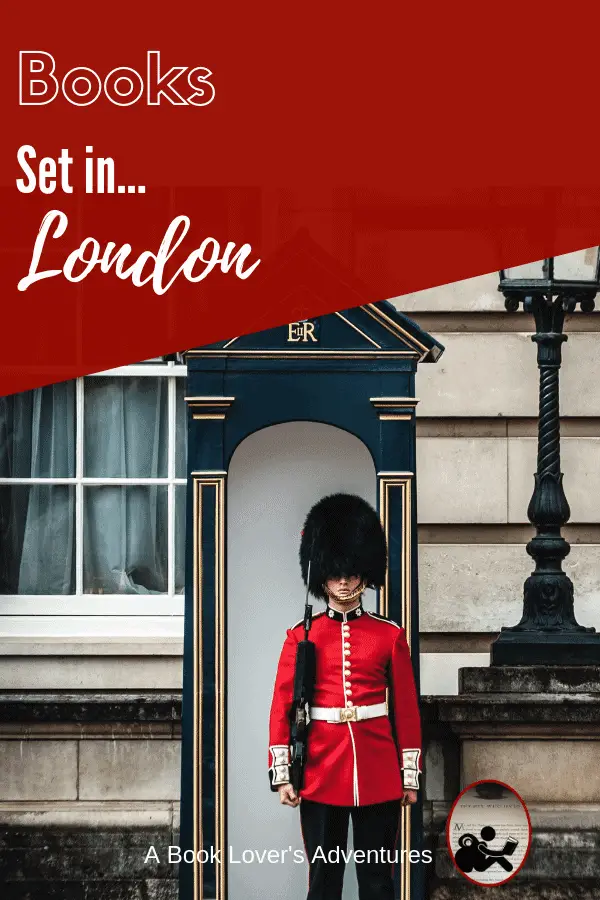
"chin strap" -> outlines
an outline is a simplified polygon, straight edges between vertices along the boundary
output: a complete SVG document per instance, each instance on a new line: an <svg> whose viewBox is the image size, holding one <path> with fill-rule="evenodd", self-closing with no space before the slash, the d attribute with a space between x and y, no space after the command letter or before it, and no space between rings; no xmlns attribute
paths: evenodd
<svg viewBox="0 0 600 900"><path fill-rule="evenodd" d="M353 592L345 597L340 597L328 588L326 584L323 585L323 588L328 597L341 605L348 605L356 600L363 593L366 588L366 584L363 580Z"/></svg>

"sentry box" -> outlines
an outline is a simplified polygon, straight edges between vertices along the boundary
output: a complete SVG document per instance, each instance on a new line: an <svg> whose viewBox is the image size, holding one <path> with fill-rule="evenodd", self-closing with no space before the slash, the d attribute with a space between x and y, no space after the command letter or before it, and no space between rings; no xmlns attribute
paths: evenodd
<svg viewBox="0 0 600 900"><path fill-rule="evenodd" d="M419 645L417 567L415 375L420 362L436 362L444 348L387 302L368 304L187 351L188 461L181 846L189 861L180 864L180 900L245 900L250 896L276 896L299 900L306 895L306 870L297 811L281 806L269 789L267 775L268 715L278 656L286 630L303 616L304 595L297 555L303 518L310 506L323 495L340 490L360 494L378 508L388 541L389 563L385 587L364 602L405 627L418 680ZM422 834L420 807L403 810L398 842L400 852L420 849ZM420 900L424 866L397 866L401 900Z"/></svg>

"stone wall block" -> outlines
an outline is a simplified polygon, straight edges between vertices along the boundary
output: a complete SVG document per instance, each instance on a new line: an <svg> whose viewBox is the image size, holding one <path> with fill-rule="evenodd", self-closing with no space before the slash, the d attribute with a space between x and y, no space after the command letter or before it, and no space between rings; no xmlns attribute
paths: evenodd
<svg viewBox="0 0 600 900"><path fill-rule="evenodd" d="M0 797L5 801L39 800L72 800L77 798L77 742L73 740L61 741L42 740L30 741L24 740L0 740Z"/></svg>
<svg viewBox="0 0 600 900"><path fill-rule="evenodd" d="M156 739L147 741L109 740L86 741L81 743L79 793L81 800L173 800L179 798L180 786L180 746L178 741Z"/></svg>

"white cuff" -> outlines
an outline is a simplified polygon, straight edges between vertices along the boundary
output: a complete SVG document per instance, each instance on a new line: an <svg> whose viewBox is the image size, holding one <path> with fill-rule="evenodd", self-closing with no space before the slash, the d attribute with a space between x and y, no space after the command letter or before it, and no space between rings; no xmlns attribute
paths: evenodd
<svg viewBox="0 0 600 900"><path fill-rule="evenodd" d="M405 790L409 789L414 790L419 789L419 761L421 753L421 749L407 749L402 751L402 762L403 784Z"/></svg>
<svg viewBox="0 0 600 900"><path fill-rule="evenodd" d="M289 783L289 749L287 745L274 745L269 747L272 761L269 771L272 775L272 785L276 786Z"/></svg>

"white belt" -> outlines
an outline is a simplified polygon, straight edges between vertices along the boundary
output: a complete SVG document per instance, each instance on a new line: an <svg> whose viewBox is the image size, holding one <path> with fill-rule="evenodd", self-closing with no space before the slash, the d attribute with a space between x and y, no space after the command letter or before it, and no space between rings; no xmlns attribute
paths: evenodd
<svg viewBox="0 0 600 900"><path fill-rule="evenodd" d="M321 720L337 724L353 721L359 721L384 716L388 714L387 706L385 702L371 705L336 708L310 707L310 720Z"/></svg>

